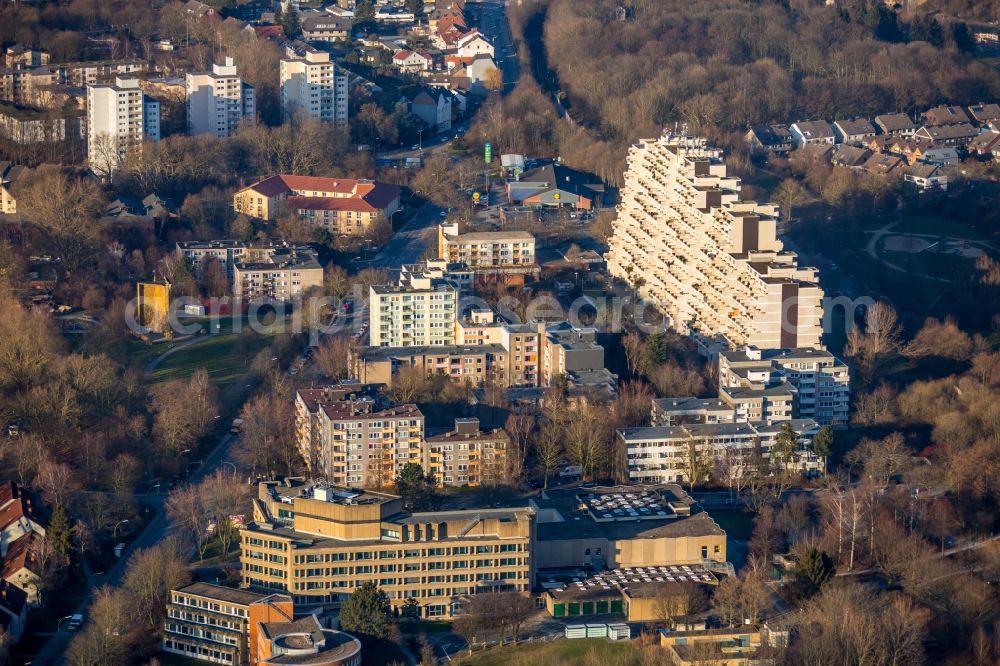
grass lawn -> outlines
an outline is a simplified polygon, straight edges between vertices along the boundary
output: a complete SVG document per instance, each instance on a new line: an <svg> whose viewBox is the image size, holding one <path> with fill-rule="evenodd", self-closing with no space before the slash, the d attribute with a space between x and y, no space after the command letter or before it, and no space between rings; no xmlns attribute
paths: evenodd
<svg viewBox="0 0 1000 666"><path fill-rule="evenodd" d="M173 379L187 379L198 369L204 367L208 372L212 382L216 384L228 384L242 377L247 370L254 354L269 342L269 337L258 338L258 347L248 354L239 349L237 344L238 334L212 336L175 353L163 361L152 373L151 382L157 383Z"/></svg>
<svg viewBox="0 0 1000 666"><path fill-rule="evenodd" d="M586 660L592 663L614 663L622 666L638 662L638 651L634 643L630 641L615 642L604 639L578 639L541 643L525 643L494 648L458 659L458 663L480 666L502 666L526 664L545 664L549 666L560 666L564 664L578 664L583 663L587 654L592 652L595 658Z"/></svg>
<svg viewBox="0 0 1000 666"><path fill-rule="evenodd" d="M982 240L984 236L971 226L958 221L930 216L913 215L908 213L902 216L892 229L892 233L908 233L937 235L972 240Z"/></svg>

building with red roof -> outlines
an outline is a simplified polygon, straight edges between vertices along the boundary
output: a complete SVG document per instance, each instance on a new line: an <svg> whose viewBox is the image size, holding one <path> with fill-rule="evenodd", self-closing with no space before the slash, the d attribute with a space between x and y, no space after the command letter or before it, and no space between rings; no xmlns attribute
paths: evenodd
<svg viewBox="0 0 1000 666"><path fill-rule="evenodd" d="M352 235L365 234L378 219L390 220L392 214L399 210L401 190L398 186L377 181L306 176L276 175L264 179L238 191L234 196L234 211L263 220L274 220L278 216L281 205L333 233Z"/></svg>

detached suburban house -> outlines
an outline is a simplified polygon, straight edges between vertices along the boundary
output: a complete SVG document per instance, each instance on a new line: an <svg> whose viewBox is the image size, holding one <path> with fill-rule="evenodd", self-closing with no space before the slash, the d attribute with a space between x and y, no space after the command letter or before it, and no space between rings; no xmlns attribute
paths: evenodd
<svg viewBox="0 0 1000 666"><path fill-rule="evenodd" d="M941 167L958 165L960 160L957 151L954 147L940 146L927 148L922 154L921 161L927 164L935 165Z"/></svg>
<svg viewBox="0 0 1000 666"><path fill-rule="evenodd" d="M906 163L898 157L890 155L874 155L864 164L864 170L870 173L878 175L895 175L898 169Z"/></svg>
<svg viewBox="0 0 1000 666"><path fill-rule="evenodd" d="M858 145L864 144L870 138L874 137L876 133L875 127L866 119L856 119L852 120L837 120L833 125L838 143L844 143Z"/></svg>
<svg viewBox="0 0 1000 666"><path fill-rule="evenodd" d="M556 164L551 164L523 173L518 180L506 183L510 203L528 206L571 207L587 210L604 205L604 184L594 176Z"/></svg>
<svg viewBox="0 0 1000 666"><path fill-rule="evenodd" d="M449 94L440 90L423 91L416 95L410 103L410 111L437 132L450 130L452 120L452 98Z"/></svg>
<svg viewBox="0 0 1000 666"><path fill-rule="evenodd" d="M427 71L432 68L433 61L432 56L428 52L403 49L396 52L393 57L393 63L396 68L403 72L414 72Z"/></svg>
<svg viewBox="0 0 1000 666"><path fill-rule="evenodd" d="M899 112L894 114L884 114L876 116L874 123L882 134L904 136L910 136L916 131L917 125L906 115Z"/></svg>
<svg viewBox="0 0 1000 666"><path fill-rule="evenodd" d="M786 154L794 148L795 142L793 135L785 125L753 125L747 132L745 139L750 146L752 151L779 154Z"/></svg>
<svg viewBox="0 0 1000 666"><path fill-rule="evenodd" d="M791 125L790 130L795 138L796 143L799 147L808 144L826 144L833 145L835 142L835 132L832 126L826 120L817 120L813 121L802 121Z"/></svg>
<svg viewBox="0 0 1000 666"><path fill-rule="evenodd" d="M862 168L873 153L869 149L850 145L842 145L836 150L831 159L831 163L835 166L841 166L851 168Z"/></svg>
<svg viewBox="0 0 1000 666"><path fill-rule="evenodd" d="M991 158L994 150L1000 145L1000 132L989 130L980 134L968 144L968 150L970 154L975 154L981 157Z"/></svg>
<svg viewBox="0 0 1000 666"><path fill-rule="evenodd" d="M904 168L903 177L905 182L913 184L920 192L934 190L947 191L948 178L937 165L925 164L920 164Z"/></svg>

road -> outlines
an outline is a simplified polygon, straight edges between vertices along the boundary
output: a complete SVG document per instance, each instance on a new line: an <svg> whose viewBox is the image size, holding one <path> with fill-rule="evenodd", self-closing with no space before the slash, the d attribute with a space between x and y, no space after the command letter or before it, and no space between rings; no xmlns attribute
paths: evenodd
<svg viewBox="0 0 1000 666"><path fill-rule="evenodd" d="M428 249L436 253L436 243L437 225L445 219L441 214L442 208L428 204L416 210L412 219L395 233L393 237L371 260L355 262L359 267L368 266L393 270L398 270L401 265L417 263Z"/></svg>
<svg viewBox="0 0 1000 666"><path fill-rule="evenodd" d="M504 94L511 92L519 79L520 71L512 36L505 12L504 0L491 0L487 2L468 3L465 11L470 17L470 22L494 45L494 61L503 73ZM376 159L397 160L415 157L423 157L445 151L452 140L460 134L465 134L472 122L471 118L453 124L450 130L434 136L424 136L418 149L407 148L387 151L375 154Z"/></svg>
<svg viewBox="0 0 1000 666"><path fill-rule="evenodd" d="M169 534L170 525L162 506L167 495L163 494L157 502L143 502L155 509L155 515L138 536L126 547L117 563L107 571L100 581L102 585L116 586L122 583L128 559L135 550L154 547ZM188 476L188 482L196 483L215 471L226 458L233 435L228 432L219 438L213 450L205 456L201 465ZM33 666L54 665L60 664L70 641L75 634L68 631L59 631L49 639L44 648L32 659ZM93 595L93 587L73 612L83 614L85 618Z"/></svg>

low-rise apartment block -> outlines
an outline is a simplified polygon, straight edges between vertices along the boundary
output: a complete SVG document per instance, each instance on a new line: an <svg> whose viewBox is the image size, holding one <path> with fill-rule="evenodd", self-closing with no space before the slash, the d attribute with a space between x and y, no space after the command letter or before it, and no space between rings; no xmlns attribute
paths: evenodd
<svg viewBox="0 0 1000 666"><path fill-rule="evenodd" d="M378 347L369 346L352 353L350 362L353 376L365 383L379 383L392 386L400 368L414 368L426 374L442 374L453 380L479 385L493 376L502 382L502 370L508 353L501 345L476 345L472 346L437 345L429 346Z"/></svg>
<svg viewBox="0 0 1000 666"><path fill-rule="evenodd" d="M533 235L524 231L458 233L458 223L439 225L438 242L438 257L452 263L463 263L474 271L508 271L523 272L536 270L535 251L535 240Z"/></svg>
<svg viewBox="0 0 1000 666"><path fill-rule="evenodd" d="M82 111L61 112L53 111L41 111L0 105L0 135L15 143L24 144L61 142L70 139L80 140L85 137L86 121Z"/></svg>
<svg viewBox="0 0 1000 666"><path fill-rule="evenodd" d="M299 247L286 244L274 244L263 247L250 246L243 260L234 264L232 289L234 298L245 300L272 299L280 301L290 301L315 287L321 287L323 283L323 270L317 259L315 251L308 247Z"/></svg>
<svg viewBox="0 0 1000 666"><path fill-rule="evenodd" d="M759 395L765 399L789 388L793 389L792 417L802 419L813 419L821 425L846 426L849 418L850 374L847 365L828 351L809 348L764 350L749 347L735 351L726 351L719 354L719 381L720 395Z"/></svg>
<svg viewBox="0 0 1000 666"><path fill-rule="evenodd" d="M260 483L253 507L253 520L241 530L241 562L245 587L290 593L296 604L339 604L364 582L374 582L385 592L393 609L400 610L411 598L419 604L422 617L451 617L460 609L462 597L486 591L529 591L533 583L535 512L529 508L464 510L427 513L406 513L400 497L321 484L290 481L283 483Z"/></svg>
<svg viewBox="0 0 1000 666"><path fill-rule="evenodd" d="M510 446L510 438L502 428L485 431L480 428L479 420L475 418L460 418L455 420L455 427L451 431L426 437L424 455L424 471L432 475L438 486L474 486L499 484L507 478L508 454Z"/></svg>
<svg viewBox="0 0 1000 666"><path fill-rule="evenodd" d="M753 345L763 348L822 347L822 293L815 269L799 267L796 254L785 250L776 233L778 207L742 200L740 179L729 175L720 151L707 147L703 139L666 134L658 140L643 140L631 146L622 197L606 257L610 274L635 286L642 298L656 305L669 319L670 325L679 332L707 336L721 335L732 345Z"/></svg>
<svg viewBox="0 0 1000 666"><path fill-rule="evenodd" d="M407 286L391 285L371 286L369 299L370 345L376 347L445 346L455 344L455 322L458 292L455 286L446 281L425 277L413 277Z"/></svg>
<svg viewBox="0 0 1000 666"><path fill-rule="evenodd" d="M345 486L383 488L393 483L397 475L408 462L423 464L424 416L414 404L390 406L369 391L349 386L315 389L302 389L296 395L296 435L298 448L309 469L336 484Z"/></svg>
<svg viewBox="0 0 1000 666"><path fill-rule="evenodd" d="M187 113L188 133L193 134L210 134L218 138L225 138L234 135L242 124L254 120L256 112L256 101L254 88L241 80L231 57L226 57L224 64L213 64L211 72L187 73L186 78Z"/></svg>
<svg viewBox="0 0 1000 666"><path fill-rule="evenodd" d="M744 474L760 462L769 460L774 442L783 425L787 423L797 435L798 447L786 464L787 469L805 471L822 469L823 461L811 452L810 444L820 426L812 419L785 420L781 425L766 425L741 422L727 423L704 423L669 426L626 428L616 432L626 451L630 480L634 483L650 483L689 482L691 471L691 448L693 444L705 472L716 462L724 462L731 467L736 475Z"/></svg>
<svg viewBox="0 0 1000 666"><path fill-rule="evenodd" d="M289 212L295 212L302 217L329 231L344 234L363 234L379 219L389 220L392 214L399 209L401 190L398 186L375 181L305 176L274 175L235 192L233 207L235 212L259 219L270 221L276 219L282 207Z"/></svg>

